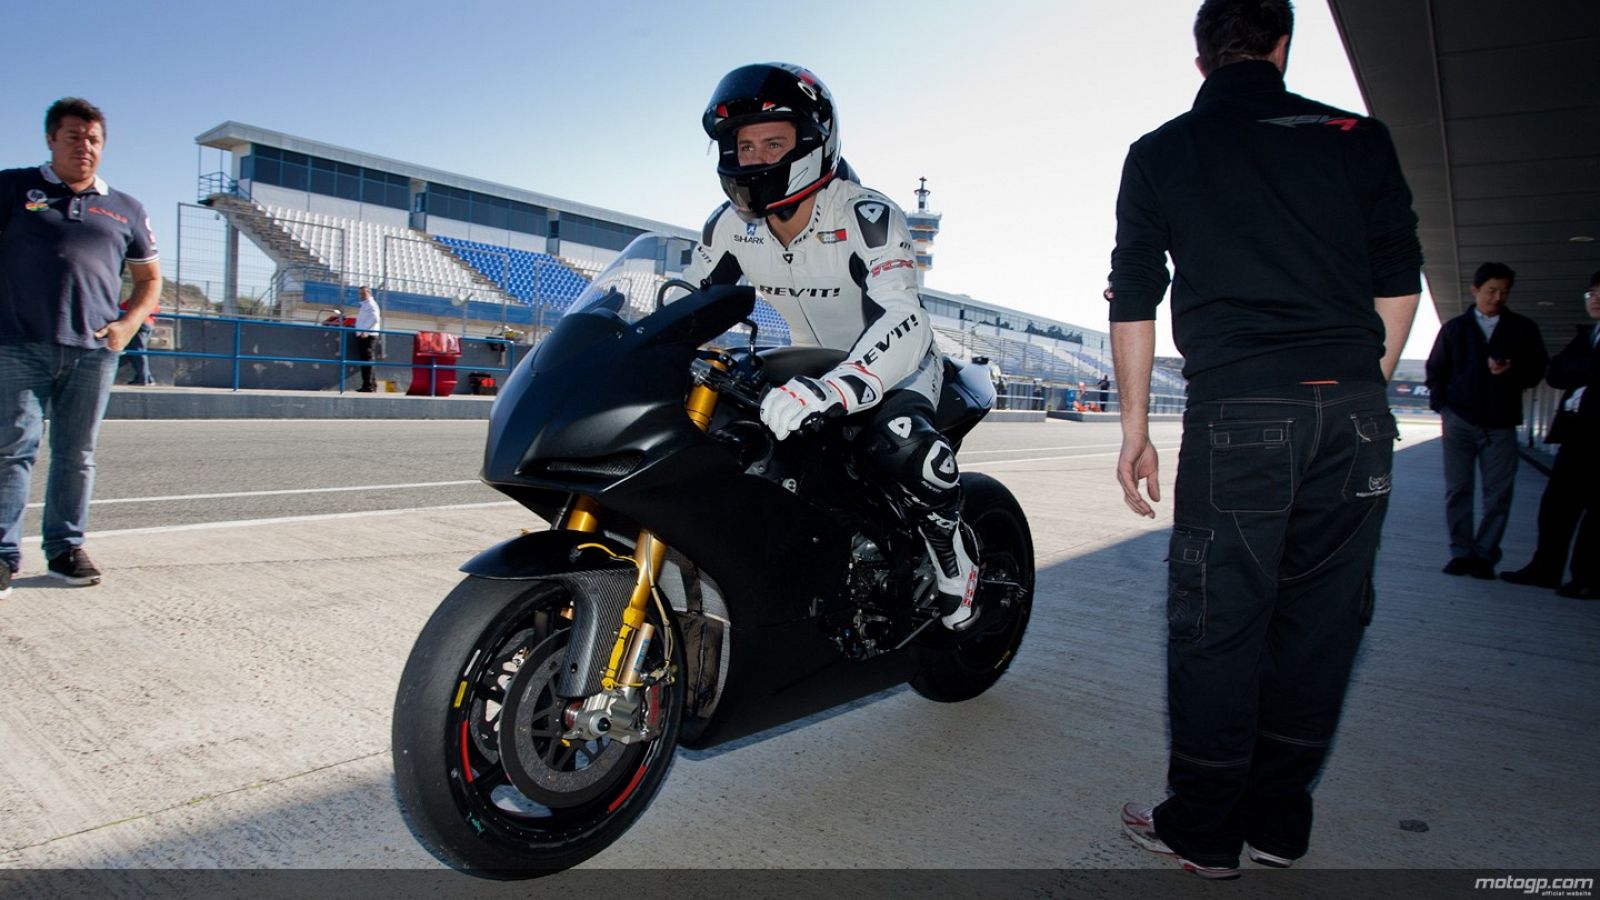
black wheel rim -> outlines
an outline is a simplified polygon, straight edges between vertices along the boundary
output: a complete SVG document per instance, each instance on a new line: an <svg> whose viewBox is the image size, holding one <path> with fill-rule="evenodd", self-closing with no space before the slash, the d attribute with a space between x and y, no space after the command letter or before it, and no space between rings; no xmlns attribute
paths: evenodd
<svg viewBox="0 0 1600 900"><path fill-rule="evenodd" d="M560 662L569 624L559 613L568 601L564 590L535 591L513 604L486 629L465 664L449 714L445 737L452 787L467 822L483 839L525 850L560 849L593 836L639 800L646 775L669 762L669 742L662 739L626 746L607 739L563 746L556 732L564 706L550 690L552 660ZM675 692L655 691L662 715L677 716ZM529 786L529 778L548 789L543 802L517 785ZM659 667L662 660L662 641L655 641L646 664ZM501 731L510 726L517 734L511 741Z"/></svg>
<svg viewBox="0 0 1600 900"><path fill-rule="evenodd" d="M955 656L964 666L975 671L989 670L1006 664L1026 626L1031 607L1032 584L1030 574L1024 572L1016 544L1015 530L1005 517L991 513L970 522L979 543L980 572L978 620L969 631L953 633Z"/></svg>

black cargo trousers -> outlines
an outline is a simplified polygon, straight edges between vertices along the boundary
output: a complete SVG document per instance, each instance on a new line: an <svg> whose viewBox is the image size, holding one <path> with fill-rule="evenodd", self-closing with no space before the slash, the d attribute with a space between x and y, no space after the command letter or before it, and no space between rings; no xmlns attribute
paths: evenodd
<svg viewBox="0 0 1600 900"><path fill-rule="evenodd" d="M1204 865L1235 866L1244 843L1292 860L1306 853L1312 820L1310 788L1326 757L1364 626L1371 617L1373 566L1391 487L1393 447L1398 432L1380 383L1301 384L1191 405L1186 411L1175 491L1175 523L1169 553L1168 703L1170 720L1169 798L1155 809L1157 834L1182 857Z"/></svg>

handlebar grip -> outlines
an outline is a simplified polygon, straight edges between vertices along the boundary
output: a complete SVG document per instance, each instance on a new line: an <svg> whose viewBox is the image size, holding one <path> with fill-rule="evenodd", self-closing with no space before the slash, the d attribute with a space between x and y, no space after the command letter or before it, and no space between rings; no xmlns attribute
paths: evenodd
<svg viewBox="0 0 1600 900"><path fill-rule="evenodd" d="M833 406L821 413L807 418L799 428L809 434L814 434L823 429L831 420L843 417L847 414L842 407Z"/></svg>

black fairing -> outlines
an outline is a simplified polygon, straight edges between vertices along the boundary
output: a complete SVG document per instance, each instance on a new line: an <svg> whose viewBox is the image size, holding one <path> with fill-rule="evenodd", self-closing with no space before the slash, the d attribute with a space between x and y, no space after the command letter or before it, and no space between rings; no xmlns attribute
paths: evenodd
<svg viewBox="0 0 1600 900"><path fill-rule="evenodd" d="M718 286L680 299L629 327L602 314L567 315L543 345L510 378L493 411L482 476L486 482L546 514L568 493L584 494L649 529L703 567L732 596L761 596L763 601L741 612L741 624L757 625L806 618L814 599L827 599L836 589L848 542L824 514L777 485L741 471L731 452L696 428L683 411L693 357L699 347L751 313L755 295L749 287ZM617 460L629 470L620 476L552 473L551 461Z"/></svg>
<svg viewBox="0 0 1600 900"><path fill-rule="evenodd" d="M958 445L961 439L975 427L994 406L996 395L993 384L985 367L946 357L943 387L936 415L936 427Z"/></svg>
<svg viewBox="0 0 1600 900"><path fill-rule="evenodd" d="M592 479L553 478L535 471L538 461L594 459L634 453L653 460L704 437L684 415L683 399L690 385L689 364L697 347L751 314L755 293L748 287L718 286L666 306L632 326L603 312L568 315L510 377L492 412L482 478L497 488L524 486L590 493L596 485Z"/></svg>
<svg viewBox="0 0 1600 900"><path fill-rule="evenodd" d="M721 586L732 623L727 685L714 719L685 729L686 746L708 746L811 713L906 680L914 669L908 655L895 653L864 662L847 661L814 618L819 610L846 600L850 535L830 513L765 478L746 473L732 449L696 428L683 405L691 384L691 363L700 347L752 313L755 293L748 287L722 286L687 295L630 326L606 313L569 313L508 381L493 410L482 479L550 520L573 493L594 498L614 525L619 515L648 529L696 563ZM477 574L518 578L517 550L508 544L503 552L475 560ZM984 413L957 399L961 419ZM821 357L790 353L797 364L815 365Z"/></svg>

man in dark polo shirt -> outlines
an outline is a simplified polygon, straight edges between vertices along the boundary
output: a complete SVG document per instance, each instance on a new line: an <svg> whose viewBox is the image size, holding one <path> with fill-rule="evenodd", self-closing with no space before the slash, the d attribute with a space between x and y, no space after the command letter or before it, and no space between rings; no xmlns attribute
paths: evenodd
<svg viewBox="0 0 1600 900"><path fill-rule="evenodd" d="M1384 391L1409 332L1420 289L1421 254L1410 196L1387 131L1379 122L1286 92L1283 78L1293 17L1287 0L1206 0L1196 19L1197 64L1205 78L1192 109L1135 142L1126 159L1117 206L1118 226L1108 296L1123 435L1117 474L1128 507L1145 517L1160 496L1157 453L1148 433L1148 395L1153 358L1155 310L1170 283L1164 257L1172 256L1174 335L1189 381L1168 560L1169 798L1158 804L1127 803L1122 812L1125 831L1143 848L1176 857L1186 869L1211 878L1234 878L1242 851L1258 864L1285 867L1307 852L1312 816L1310 787L1327 754L1364 624L1371 614L1373 563L1389 494L1395 425Z"/></svg>
<svg viewBox="0 0 1600 900"><path fill-rule="evenodd" d="M95 444L122 348L159 303L160 279L155 240L145 210L136 199L108 187L97 174L106 134L104 114L80 98L65 98L52 105L45 116L45 134L51 160L42 166L0 171L0 597L8 596L21 561L21 524L46 417L50 420L50 460L42 523L42 543L48 575L79 586L98 583L102 575L82 548L93 486ZM125 310L119 309L121 273L126 264L135 286Z"/></svg>

